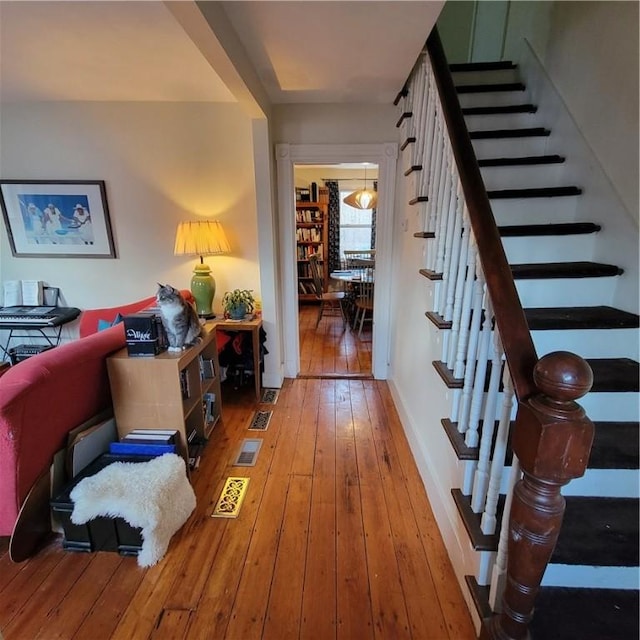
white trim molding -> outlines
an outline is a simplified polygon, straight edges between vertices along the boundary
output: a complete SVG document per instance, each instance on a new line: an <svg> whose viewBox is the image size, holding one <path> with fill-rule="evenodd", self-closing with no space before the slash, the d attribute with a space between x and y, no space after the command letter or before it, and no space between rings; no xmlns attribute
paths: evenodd
<svg viewBox="0 0 640 640"><path fill-rule="evenodd" d="M378 165L378 193L376 247L376 303L374 307L373 330L372 373L376 379L387 379L390 341L392 242L392 230L395 190L395 178L398 149L397 143L381 143L377 144L277 144L276 149L280 245L279 260L282 300L282 311L284 334L284 377L296 378L300 370L296 259L295 246L295 217L294 166L306 164L334 164L346 162L369 162Z"/></svg>

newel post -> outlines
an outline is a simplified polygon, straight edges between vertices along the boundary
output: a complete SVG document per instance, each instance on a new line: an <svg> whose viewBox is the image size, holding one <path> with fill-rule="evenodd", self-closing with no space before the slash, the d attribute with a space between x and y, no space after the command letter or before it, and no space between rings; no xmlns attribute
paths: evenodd
<svg viewBox="0 0 640 640"><path fill-rule="evenodd" d="M502 612L483 623L480 636L480 640L524 640L529 638L528 626L533 617L535 599L544 573L557 541L565 509L565 501L560 492L561 487L585 472L593 439L594 427L582 408L574 401L590 391L593 380L591 369L583 359L569 352L555 352L540 358L534 369L534 381L540 393L519 405L512 441L513 449L520 461L523 477L515 487L510 515L506 585L502 600Z"/></svg>

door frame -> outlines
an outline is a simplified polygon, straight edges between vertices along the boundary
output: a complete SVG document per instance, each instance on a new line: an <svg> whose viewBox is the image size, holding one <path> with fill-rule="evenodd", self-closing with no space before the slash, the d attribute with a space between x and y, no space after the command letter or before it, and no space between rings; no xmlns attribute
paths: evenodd
<svg viewBox="0 0 640 640"><path fill-rule="evenodd" d="M392 248L393 214L394 207L396 167L398 152L397 143L379 143L375 144L277 144L276 148L280 247L279 256L279 265L282 300L284 373L287 378L296 378L300 371L295 219L294 166L300 164L329 164L369 162L378 165L378 205L376 211L376 301L373 318L372 371L374 379L386 379L388 375L390 345Z"/></svg>

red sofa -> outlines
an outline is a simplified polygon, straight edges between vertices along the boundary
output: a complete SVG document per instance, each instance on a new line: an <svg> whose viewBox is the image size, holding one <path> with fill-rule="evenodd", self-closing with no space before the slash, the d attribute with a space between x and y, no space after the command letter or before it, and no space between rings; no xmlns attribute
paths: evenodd
<svg viewBox="0 0 640 640"><path fill-rule="evenodd" d="M98 320L112 321L118 313L125 315L139 311L154 303L155 298L151 297L122 307L84 311L79 320L79 339L60 346L23 361L9 369L0 379L0 537L11 535L23 501L36 481L50 467L54 453L65 447L68 432L108 407L111 401L105 357L126 345L123 323L97 333ZM192 299L190 292L183 292L188 298Z"/></svg>

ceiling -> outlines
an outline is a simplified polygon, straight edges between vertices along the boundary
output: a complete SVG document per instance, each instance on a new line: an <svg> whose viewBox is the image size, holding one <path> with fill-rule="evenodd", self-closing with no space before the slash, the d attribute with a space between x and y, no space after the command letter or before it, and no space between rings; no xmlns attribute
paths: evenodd
<svg viewBox="0 0 640 640"><path fill-rule="evenodd" d="M232 102L236 99L162 1L46 1L0 0L0 101L5 102L44 101L195 101ZM342 102L391 103L410 71L444 2L437 1L384 1L370 0L348 1L235 1L219 3L233 28L272 104Z"/></svg>

